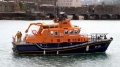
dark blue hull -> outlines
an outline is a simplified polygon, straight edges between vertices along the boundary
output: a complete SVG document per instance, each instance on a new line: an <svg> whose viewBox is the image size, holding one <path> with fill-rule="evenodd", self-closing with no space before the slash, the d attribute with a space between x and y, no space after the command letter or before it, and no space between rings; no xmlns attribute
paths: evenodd
<svg viewBox="0 0 120 67"><path fill-rule="evenodd" d="M40 54L45 55L49 54L47 55L52 54L60 54L58 55L62 54L60 55L67 54L77 54L90 53L101 52L105 52L107 49L112 40L106 40L104 41L96 41L92 42L78 43L58 43L60 44L56 43L52 44L53 43L43 44L27 44L29 43L25 44L20 44L13 42L12 41L13 45L13 52L20 54Z"/></svg>

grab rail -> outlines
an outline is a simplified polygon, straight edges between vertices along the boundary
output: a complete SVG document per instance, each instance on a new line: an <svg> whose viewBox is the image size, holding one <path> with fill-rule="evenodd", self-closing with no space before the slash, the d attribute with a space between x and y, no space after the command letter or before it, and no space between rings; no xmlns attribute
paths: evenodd
<svg viewBox="0 0 120 67"><path fill-rule="evenodd" d="M82 35L84 34L80 34L81 36L90 38L89 42L90 41L98 41L102 40L107 39L106 35L109 33L93 33L89 35L87 34ZM48 30L45 37L44 36L43 41L45 40L49 31L50 30ZM33 39L37 41L35 42L39 42L41 41L35 38ZM61 42L63 42L62 40ZM43 43L42 41L41 43Z"/></svg>
<svg viewBox="0 0 120 67"><path fill-rule="evenodd" d="M100 33L98 34L98 33L93 33L94 34L88 35L87 33L86 35L83 35L83 37L86 36L90 38L90 40L87 42L86 43L78 44L77 45L65 46L63 47L62 45L61 47L50 48L50 47L47 47L47 43L43 43L46 44L46 47L43 47L39 45L40 43L39 43L40 41L38 39L34 38L36 40L36 42L38 42L38 43L36 43L36 46L39 47L40 49L44 49L45 51L46 49L62 49L62 48L69 48L70 47L80 46L81 45L92 43L94 42L97 41L97 42L100 42L100 41L105 41L109 39L105 39L106 38L107 33L104 34L102 33L102 34L100 34ZM100 35L102 36L99 38ZM59 42L58 45L59 45ZM49 32L49 30L48 31ZM103 35L105 35L103 36ZM42 44L42 42L41 43ZM81 34L82 35L82 34ZM39 43L39 44L38 43Z"/></svg>

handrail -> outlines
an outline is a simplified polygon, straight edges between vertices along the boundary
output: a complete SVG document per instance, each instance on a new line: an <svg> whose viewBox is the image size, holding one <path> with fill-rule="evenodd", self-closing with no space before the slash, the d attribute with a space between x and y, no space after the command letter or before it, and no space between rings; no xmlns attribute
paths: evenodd
<svg viewBox="0 0 120 67"><path fill-rule="evenodd" d="M106 41L110 39L104 39L103 37L99 39L97 35L96 36L94 36L94 38L91 38L92 37L92 35L88 35L87 33L86 35L83 35L83 37L85 36L85 37L87 36L88 37L90 36L90 40L88 42L82 43L83 44L71 45L71 46L65 46L63 47L62 45L61 47L54 47L54 48L49 48L49 47L47 47L47 43L46 43L46 47L43 47L39 45L40 43L39 43L40 41L38 39L34 38L36 40L36 42L38 42L38 43L35 43L38 48L40 48L40 49L49 50L49 49L62 49L62 48L70 48L70 47L76 47L76 46L85 45L85 44L93 43L93 42L101 42L101 41ZM49 31L49 29L48 29L48 32L46 33L46 36L44 38L46 38ZM41 42L41 44L44 42ZM105 35L106 36L107 34ZM97 33L96 33L97 34ZM63 41L62 41L63 42ZM39 44L38 43L39 43Z"/></svg>
<svg viewBox="0 0 120 67"><path fill-rule="evenodd" d="M38 25L38 26L42 25L43 27L43 24L39 22L40 23L30 23L28 27L25 32L26 34L28 32L29 28L33 25Z"/></svg>
<svg viewBox="0 0 120 67"><path fill-rule="evenodd" d="M99 36L94 36L86 34L82 35L81 33L81 36L85 37L89 37L90 39L90 41L94 41L97 40L95 41L100 40L104 40L105 39L104 36L101 36L99 39ZM49 27L48 30L44 38L43 39L45 40L49 31ZM41 42L37 39L35 38L34 39L38 41L36 42ZM41 43L43 43L42 41ZM96 34L97 34L97 33L96 32ZM62 40L62 42L63 42L63 41Z"/></svg>

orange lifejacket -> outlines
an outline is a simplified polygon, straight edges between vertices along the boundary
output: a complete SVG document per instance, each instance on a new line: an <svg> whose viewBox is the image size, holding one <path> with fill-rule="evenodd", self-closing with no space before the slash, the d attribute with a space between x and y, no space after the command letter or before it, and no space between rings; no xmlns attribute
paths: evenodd
<svg viewBox="0 0 120 67"><path fill-rule="evenodd" d="M17 38L19 38L23 35L19 32L16 33Z"/></svg>
<svg viewBox="0 0 120 67"><path fill-rule="evenodd" d="M57 23L57 18L56 18L52 20L55 22L53 23Z"/></svg>

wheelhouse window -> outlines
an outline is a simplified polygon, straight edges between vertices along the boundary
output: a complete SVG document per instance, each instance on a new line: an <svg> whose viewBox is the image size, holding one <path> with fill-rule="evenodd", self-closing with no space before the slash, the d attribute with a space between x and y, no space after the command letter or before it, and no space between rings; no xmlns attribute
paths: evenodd
<svg viewBox="0 0 120 67"><path fill-rule="evenodd" d="M55 36L58 36L58 31L55 31Z"/></svg>
<svg viewBox="0 0 120 67"><path fill-rule="evenodd" d="M73 30L70 30L69 33L72 34L73 34Z"/></svg>
<svg viewBox="0 0 120 67"><path fill-rule="evenodd" d="M74 34L78 34L78 30L74 30Z"/></svg>
<svg viewBox="0 0 120 67"><path fill-rule="evenodd" d="M54 31L50 31L50 35L54 35Z"/></svg>
<svg viewBox="0 0 120 67"><path fill-rule="evenodd" d="M65 30L64 33L67 34L68 34L68 30Z"/></svg>

